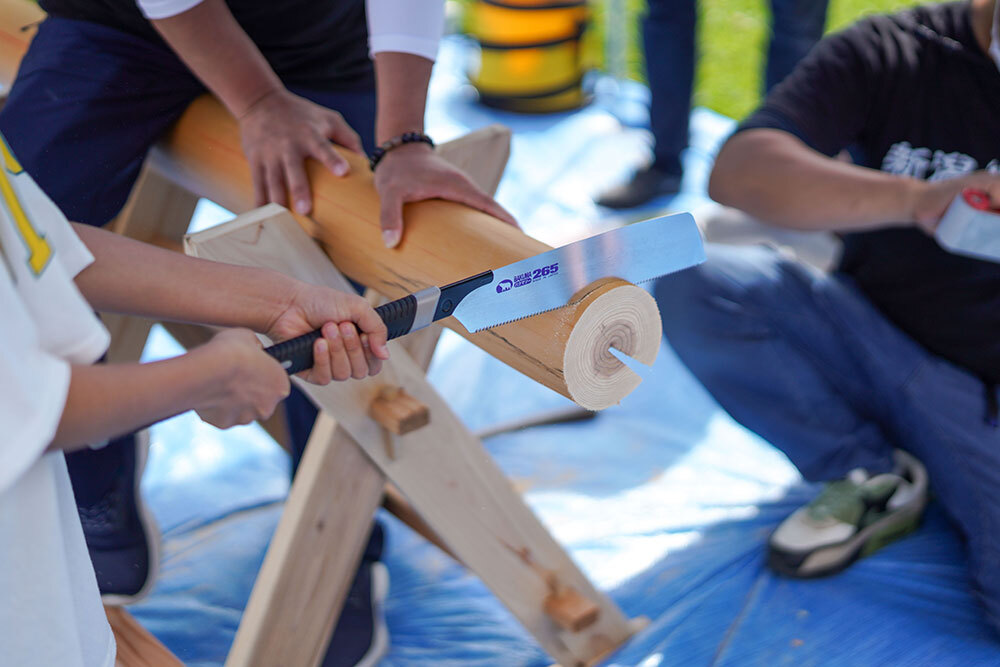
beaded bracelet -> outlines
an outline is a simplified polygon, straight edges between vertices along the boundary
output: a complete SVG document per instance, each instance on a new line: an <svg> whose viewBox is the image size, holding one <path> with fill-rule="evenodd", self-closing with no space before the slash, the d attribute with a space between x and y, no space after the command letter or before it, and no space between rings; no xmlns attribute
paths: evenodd
<svg viewBox="0 0 1000 667"><path fill-rule="evenodd" d="M425 143L433 148L435 144L429 136L420 132L411 131L403 133L384 142L374 149L369 159L370 168L373 172L376 166L388 152L405 144L421 142Z"/></svg>

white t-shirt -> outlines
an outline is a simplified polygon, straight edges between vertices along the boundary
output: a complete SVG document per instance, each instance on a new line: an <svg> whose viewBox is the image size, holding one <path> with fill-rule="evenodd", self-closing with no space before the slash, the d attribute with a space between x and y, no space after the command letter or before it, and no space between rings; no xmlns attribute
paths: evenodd
<svg viewBox="0 0 1000 667"><path fill-rule="evenodd" d="M370 53L374 55L380 52L398 52L418 55L431 60L435 60L444 25L444 0L366 0ZM162 19L180 14L200 4L203 0L135 0L146 19Z"/></svg>
<svg viewBox="0 0 1000 667"><path fill-rule="evenodd" d="M21 169L0 136L0 663L6 665L52 667L114 667L116 645L101 603L95 576L88 554L62 452L45 452L54 435L65 404L70 378L70 363L87 364L96 361L108 346L108 334L73 283L73 277L94 260L59 210Z"/></svg>

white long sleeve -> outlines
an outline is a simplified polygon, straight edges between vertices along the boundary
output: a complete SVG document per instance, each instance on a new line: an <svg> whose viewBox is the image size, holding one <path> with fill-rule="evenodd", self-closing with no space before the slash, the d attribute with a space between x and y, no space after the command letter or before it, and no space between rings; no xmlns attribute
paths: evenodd
<svg viewBox="0 0 1000 667"><path fill-rule="evenodd" d="M201 3L203 0L136 0L137 5L142 13L147 19L152 20L168 18L177 15L186 11Z"/></svg>
<svg viewBox="0 0 1000 667"><path fill-rule="evenodd" d="M435 60L444 25L444 0L366 0L369 34L369 48L371 55L381 52L388 51L414 54L431 60ZM184 12L199 4L203 0L135 0L145 17L150 20L168 18ZM274 11L281 11L279 3ZM316 0L332 2L337 0Z"/></svg>
<svg viewBox="0 0 1000 667"><path fill-rule="evenodd" d="M366 0L369 34L369 47L371 55L386 51L407 53L421 56L430 60L435 60L444 25L444 0Z"/></svg>

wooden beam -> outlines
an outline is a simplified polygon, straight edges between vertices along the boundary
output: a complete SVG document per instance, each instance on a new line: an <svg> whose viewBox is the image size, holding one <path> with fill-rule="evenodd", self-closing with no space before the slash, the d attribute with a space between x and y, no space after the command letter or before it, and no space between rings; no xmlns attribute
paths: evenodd
<svg viewBox="0 0 1000 667"><path fill-rule="evenodd" d="M116 667L183 667L183 663L137 621L122 607L104 606L105 612L114 634L117 645Z"/></svg>
<svg viewBox="0 0 1000 667"><path fill-rule="evenodd" d="M114 231L142 242L165 244L169 242L179 247L189 224L199 198L166 178L159 172L146 163L123 209L109 227ZM138 317L103 313L102 318L111 335L111 342L107 355L110 363L139 361L154 320Z"/></svg>
<svg viewBox="0 0 1000 667"><path fill-rule="evenodd" d="M457 562L461 562L458 558L423 518L417 513L395 485L390 482L386 484L383 500L383 507L411 529L431 543Z"/></svg>
<svg viewBox="0 0 1000 667"><path fill-rule="evenodd" d="M227 667L272 667L276 665L311 667L320 664L370 533L373 514L381 499L385 479L348 434L328 415L321 412L313 430L278 526L272 539L243 616L226 663Z"/></svg>
<svg viewBox="0 0 1000 667"><path fill-rule="evenodd" d="M295 380L323 410L334 415L373 461L400 490L460 560L476 573L549 653L567 667L585 664L597 655L621 644L632 632L621 611L586 578L517 495L478 440L474 438L427 381L422 370L409 357L397 340L390 342L391 357L378 377L318 387ZM272 268L316 284L347 287L342 277L286 210L270 205L224 225L187 238L187 252L219 261ZM367 415L368 405L386 383L400 387L431 409L431 424L399 438L396 458L391 460L383 447L382 428ZM565 630L545 613L545 601L553 591L571 589L600 607L597 621L576 633Z"/></svg>
<svg viewBox="0 0 1000 667"><path fill-rule="evenodd" d="M487 194L494 195L502 178L503 170L509 158L511 139L511 129L499 124L492 124L453 141L438 145L438 151L441 156L460 169Z"/></svg>

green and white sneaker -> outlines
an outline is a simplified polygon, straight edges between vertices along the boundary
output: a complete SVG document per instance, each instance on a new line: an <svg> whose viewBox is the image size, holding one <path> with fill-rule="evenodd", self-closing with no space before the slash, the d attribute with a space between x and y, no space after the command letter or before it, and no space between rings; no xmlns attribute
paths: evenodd
<svg viewBox="0 0 1000 667"><path fill-rule="evenodd" d="M779 525L768 540L768 565L780 574L798 578L821 577L839 572L858 559L868 555L917 528L928 498L928 483L926 469L916 458L900 450L894 450L895 472L871 476L862 469L853 470L847 478L829 483L815 500L795 512Z"/></svg>

